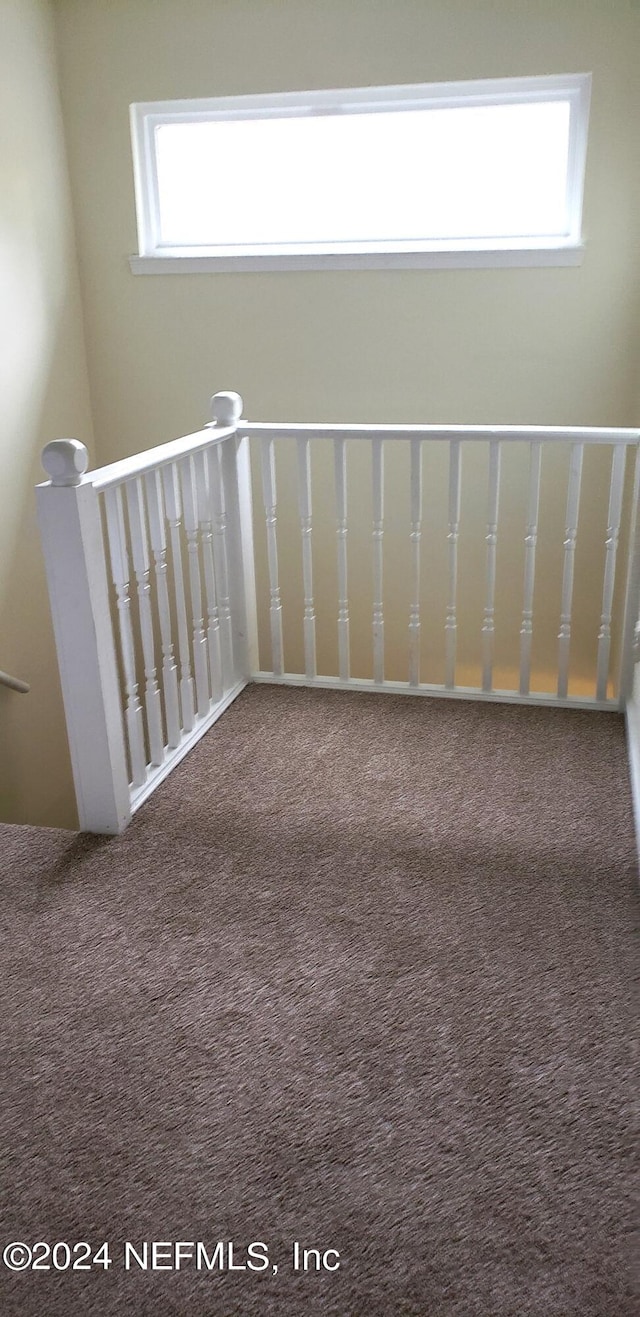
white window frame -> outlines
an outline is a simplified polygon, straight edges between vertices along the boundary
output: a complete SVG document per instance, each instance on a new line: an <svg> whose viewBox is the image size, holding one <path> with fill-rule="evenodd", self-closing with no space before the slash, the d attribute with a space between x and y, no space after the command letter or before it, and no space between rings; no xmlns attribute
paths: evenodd
<svg viewBox="0 0 640 1317"><path fill-rule="evenodd" d="M281 93L209 99L138 103L130 107L139 254L129 257L133 273L167 273L335 269L527 266L580 264L583 248L581 225L591 83L591 74L575 74L399 86ZM161 246L155 146L156 127L171 123L229 118L239 119L314 114L344 114L370 109L416 109L527 103L554 100L570 102L569 156L567 176L568 232L551 238L450 240L422 242L412 251L337 251L333 252L248 250L240 255L210 248ZM219 182L224 195L225 180Z"/></svg>

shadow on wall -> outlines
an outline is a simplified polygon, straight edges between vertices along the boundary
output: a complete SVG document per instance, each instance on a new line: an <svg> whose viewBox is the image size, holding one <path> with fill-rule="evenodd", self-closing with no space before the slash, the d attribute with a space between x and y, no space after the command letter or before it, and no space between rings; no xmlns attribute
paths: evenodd
<svg viewBox="0 0 640 1317"><path fill-rule="evenodd" d="M25 695L0 687L0 821L77 828L77 818L62 700L42 553L36 518L34 485L45 478L39 458L45 442L54 435L60 400L72 386L69 345L74 333L76 311L70 293L61 294L62 307L45 328L44 313L32 327L29 362L24 361L19 381L14 373L12 396L15 423L6 430L14 436L11 452L3 451L3 483L6 490L0 580L1 667L29 683L32 690Z"/></svg>
<svg viewBox="0 0 640 1317"><path fill-rule="evenodd" d="M43 479L39 453L49 438L75 430L90 442L92 425L66 153L59 98L52 8L46 0L22 0L2 5L3 41L0 47L0 338L3 344L0 369L0 667L31 684L27 695L0 689L0 817L2 821L75 827L76 819L70 764L43 562L36 522L34 485Z"/></svg>

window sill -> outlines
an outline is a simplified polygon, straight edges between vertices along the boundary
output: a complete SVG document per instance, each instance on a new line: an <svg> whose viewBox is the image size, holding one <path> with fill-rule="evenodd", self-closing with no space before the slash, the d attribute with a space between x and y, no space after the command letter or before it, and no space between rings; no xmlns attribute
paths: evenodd
<svg viewBox="0 0 640 1317"><path fill-rule="evenodd" d="M420 251L402 252L260 253L211 255L190 255L161 253L146 256L132 255L128 261L133 274L175 274L331 270L512 268L517 267L574 266L581 264L584 248L582 243L567 244L462 248L435 248Z"/></svg>

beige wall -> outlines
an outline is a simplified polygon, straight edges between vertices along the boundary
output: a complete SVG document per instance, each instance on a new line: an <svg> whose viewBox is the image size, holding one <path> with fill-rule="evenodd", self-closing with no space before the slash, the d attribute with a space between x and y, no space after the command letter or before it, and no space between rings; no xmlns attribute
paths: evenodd
<svg viewBox="0 0 640 1317"><path fill-rule="evenodd" d="M0 820L74 826L76 819L61 700L35 515L34 484L44 477L39 460L42 447L51 437L76 432L91 437L89 398L66 163L56 77L52 18L45 0L0 0L0 342L0 445L2 514L0 518L0 667L31 683L31 693L22 696L0 687Z"/></svg>
<svg viewBox="0 0 640 1317"><path fill-rule="evenodd" d="M63 100L85 290L88 342L97 434L109 455L120 455L192 428L204 419L210 392L236 387L245 397L247 415L262 419L424 420L565 423L623 423L632 421L638 347L638 265L633 266L638 215L637 74L640 10L622 0L247 0L59 0L56 5ZM126 261L137 246L127 107L133 100L583 70L594 74L585 218L588 249L581 269L292 273L134 277ZM259 205L248 180L229 204Z"/></svg>
<svg viewBox="0 0 640 1317"><path fill-rule="evenodd" d="M258 419L633 424L638 359L639 293L636 253L639 192L637 56L640 12L634 3L568 0L296 0L57 0L63 98L84 280L95 426L103 454L115 458L198 426L206 416L208 395L218 388L237 388L245 398L245 414ZM290 89L566 72L593 71L593 89L584 224L588 247L581 268L500 270L332 272L134 277L126 259L137 248L127 106L133 101ZM607 460L601 455L586 469L584 517L602 530L598 549L579 548L573 652L578 677L593 659L606 517ZM524 459L505 476L514 500L512 543L498 560L498 622L508 617L497 659L506 671L517 659L526 474ZM470 565L460 597L460 656L468 666L476 661L481 620L483 504L476 495L485 470L472 464L460 546ZM294 516L282 511L281 538L287 664L302 669L299 537ZM387 608L402 637L392 648L389 676L405 677L404 644L408 573L405 524L394 548L392 527L387 542ZM335 549L330 532L316 535L317 603L331 633L320 655L324 671L335 668ZM370 568L354 547L350 563L357 673L370 674ZM549 566L548 586L536 599L537 667L554 667L561 576ZM444 620L443 528L438 523L438 542L424 543L434 612ZM561 547L564 511L561 462L546 471L549 523ZM443 644L440 624L436 641L426 644L427 680L441 680ZM260 205L248 178L229 204ZM331 502L329 471L320 480L318 505ZM259 533L261 591L265 591L264 542ZM400 463L389 474L391 487L404 481ZM368 511L362 498L361 533L368 537ZM291 486L291 473L283 457L280 483ZM429 482L443 480L442 463L436 465Z"/></svg>

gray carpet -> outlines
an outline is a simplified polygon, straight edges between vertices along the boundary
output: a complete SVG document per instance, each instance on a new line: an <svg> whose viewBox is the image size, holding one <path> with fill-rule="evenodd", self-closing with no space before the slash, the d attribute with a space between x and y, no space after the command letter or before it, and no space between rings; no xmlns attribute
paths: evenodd
<svg viewBox="0 0 640 1317"><path fill-rule="evenodd" d="M110 1268L12 1272L0 1263L0 1312L18 1317L143 1316L288 1317L328 1313L341 1317L625 1317L639 1310L630 1284L633 1109L630 989L635 965L636 859L622 722L618 716L256 687L247 690L117 840L7 827L0 829L2 949L1 1243L110 1242ZM210 1261L218 1241L233 1241L235 1266L248 1262L248 1245L266 1243L270 1265L261 1270L208 1271L202 1251L175 1269L175 1253L159 1248L155 1260L173 1269L124 1269L125 1240L143 1257L143 1241L203 1243ZM293 1242L341 1260L339 1270L293 1271Z"/></svg>

